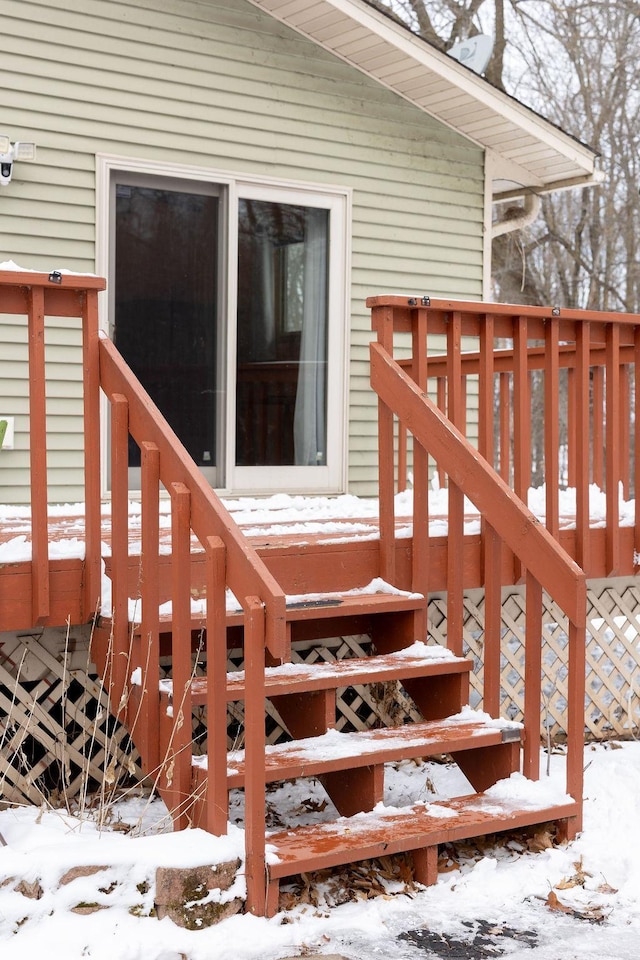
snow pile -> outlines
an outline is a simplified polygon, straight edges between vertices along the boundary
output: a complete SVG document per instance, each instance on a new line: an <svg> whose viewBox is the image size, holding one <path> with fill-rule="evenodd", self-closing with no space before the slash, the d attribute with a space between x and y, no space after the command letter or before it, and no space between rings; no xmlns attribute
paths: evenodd
<svg viewBox="0 0 640 960"><path fill-rule="evenodd" d="M505 952L513 960L636 960L640 923L640 840L636 826L640 818L640 743L587 747L584 832L570 845L553 848L542 830L533 842L520 835L495 846L474 842L449 850L450 861L435 887L404 892L402 885L388 885L386 895L327 906L320 887L318 906L303 905L268 920L240 914L206 930L190 931L152 917L152 883L156 866L191 866L242 856L243 834L233 827L228 838L213 838L196 829L179 834L153 835L165 811L159 802L123 801L112 809L112 822L134 824L131 835L97 828L61 813L25 808L0 811L0 832L7 846L0 846L0 956L5 960L30 960L41 955L54 960L180 960L180 954L192 960L269 960L297 955L340 954L352 960L381 957L391 960L423 960L430 955L401 935L427 926L439 936L470 940L479 923L492 930L506 925L524 938L506 943ZM462 791L459 770L437 764L420 765L409 762L388 769L385 804L402 807L418 784L430 809L443 811L431 802ZM269 808L313 822L334 819L316 782L285 783L269 794ZM564 782L564 757L553 755L550 778L536 787L516 776L494 788L496 800L515 791L520 801L538 790L561 796ZM59 880L69 868L84 864L105 866L101 873L59 886ZM83 917L69 911L80 902L95 902L105 908ZM39 900L15 890L20 881L42 887ZM232 802L232 820L241 813L241 794Z"/></svg>

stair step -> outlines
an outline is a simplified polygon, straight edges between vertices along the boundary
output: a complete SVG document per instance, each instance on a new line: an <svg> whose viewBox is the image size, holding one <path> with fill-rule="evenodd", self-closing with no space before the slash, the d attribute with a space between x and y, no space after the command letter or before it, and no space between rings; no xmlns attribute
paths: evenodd
<svg viewBox="0 0 640 960"><path fill-rule="evenodd" d="M436 848L440 844L572 817L579 813L579 805L567 796L550 799L547 786L540 783L539 800L534 799L538 784L530 783L532 798L527 800L521 796L509 799L507 791L496 793L496 788L466 797L414 805L403 808L385 808L380 805L370 812L361 813L330 823L300 827L268 834L268 875L274 880L301 873L396 853ZM427 882L436 882L434 876Z"/></svg>
<svg viewBox="0 0 640 960"><path fill-rule="evenodd" d="M286 605L286 620L293 623L308 620L328 619L376 614L414 611L423 607L425 602L422 594L399 591L391 592L367 592L365 588L353 592L324 594L313 594L297 597L288 597ZM204 628L206 620L206 603L201 601L192 601L191 628L195 631ZM239 606L228 606L226 613L227 626L241 625L245 615ZM160 633L171 633L173 622L172 613L161 613L159 617ZM102 629L109 629L111 618L100 616L98 626ZM134 636L140 633L141 623L137 620L132 624Z"/></svg>
<svg viewBox="0 0 640 960"><path fill-rule="evenodd" d="M311 664L291 663L265 669L266 696L273 697L290 694L333 689L360 684L377 683L413 678L434 677L455 674L468 674L473 667L469 660L455 656L445 648L418 641L409 647L391 654L361 658L353 658ZM243 700L245 692L245 671L236 671L227 674L227 696L229 701ZM191 685L192 703L196 706L205 705L207 693L207 677L195 677ZM172 696L172 680L163 680L160 684L160 692Z"/></svg>
<svg viewBox="0 0 640 960"><path fill-rule="evenodd" d="M336 771L378 766L393 761L444 754L453 754L521 741L522 725L493 719L484 714L475 714L468 708L457 716L439 721L430 721L397 727L344 733L333 730L319 736L281 744L269 745L265 748L265 775L267 783L301 777L322 776ZM227 757L228 788L243 787L245 778L245 750L230 752ZM199 783L206 777L207 757L193 757L194 774Z"/></svg>

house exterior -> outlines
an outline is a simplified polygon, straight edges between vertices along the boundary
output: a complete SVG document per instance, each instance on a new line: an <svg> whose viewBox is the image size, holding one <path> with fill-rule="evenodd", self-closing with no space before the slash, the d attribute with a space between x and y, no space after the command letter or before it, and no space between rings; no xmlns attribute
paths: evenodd
<svg viewBox="0 0 640 960"><path fill-rule="evenodd" d="M0 0L4 37L2 135L37 145L35 162L15 161L11 182L0 186L0 259L40 272L63 269L107 276L100 321L216 489L229 493L307 492L373 494L378 453L375 399L369 389L370 318L365 297L397 291L476 300L489 295L490 240L496 202L596 181L595 154L362 0L80 0L62 7L54 0ZM83 499L82 374L80 334L74 321L51 317L46 326L49 500L71 501ZM14 418L14 448L1 450L0 502L29 502L27 335L21 319L4 318L0 327L0 416ZM130 470L138 470L139 452L131 445ZM103 475L103 494L109 494L110 476Z"/></svg>

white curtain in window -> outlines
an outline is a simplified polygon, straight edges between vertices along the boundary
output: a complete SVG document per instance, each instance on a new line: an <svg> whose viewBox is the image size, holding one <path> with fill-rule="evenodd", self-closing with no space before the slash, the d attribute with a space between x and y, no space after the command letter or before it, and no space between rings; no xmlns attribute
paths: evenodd
<svg viewBox="0 0 640 960"><path fill-rule="evenodd" d="M317 465L326 463L326 357L327 281L327 214L325 210L308 208L306 212L304 247L304 293L299 372L294 417L294 453L296 465Z"/></svg>

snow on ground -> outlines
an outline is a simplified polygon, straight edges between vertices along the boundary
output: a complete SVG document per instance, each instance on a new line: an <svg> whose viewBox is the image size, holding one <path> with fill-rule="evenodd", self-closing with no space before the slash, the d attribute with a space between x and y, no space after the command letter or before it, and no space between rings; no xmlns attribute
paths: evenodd
<svg viewBox="0 0 640 960"><path fill-rule="evenodd" d="M416 960L438 956L486 957L500 953L517 960L637 960L640 929L640 743L589 745L585 751L585 831L569 846L543 848L545 840L527 850L521 836L497 847L462 845L452 855L451 869L441 873L435 887L408 889L388 881L385 895L335 905L320 886L318 903L302 905L268 920L240 914L206 930L190 931L150 916L153 878L156 865L189 865L226 859L242 850L242 833L234 827L229 838L217 839L195 830L180 834L157 834L165 809L138 796L118 802L111 811L111 822L133 824L131 834L99 828L86 817L79 819L58 811L23 808L0 811L0 832L6 845L0 847L0 957L4 960L92 958L96 960L249 960L272 960L291 956L338 953L352 960ZM466 784L454 767L405 763L389 772L386 802L401 804L418 790L431 798L464 793ZM322 810L321 789L315 781L284 784L268 796L270 817L294 814L310 822L332 816L329 806ZM57 879L77 864L105 864L109 870L57 887ZM29 899L14 889L20 879L43 886L41 899ZM497 949L483 953L469 945L475 934L488 932ZM561 788L564 778L564 757L551 757L551 784ZM72 905L97 902L109 907L84 917L70 912ZM232 819L241 814L239 794L232 805ZM431 935L416 933L426 926Z"/></svg>

